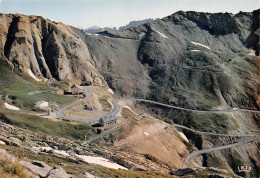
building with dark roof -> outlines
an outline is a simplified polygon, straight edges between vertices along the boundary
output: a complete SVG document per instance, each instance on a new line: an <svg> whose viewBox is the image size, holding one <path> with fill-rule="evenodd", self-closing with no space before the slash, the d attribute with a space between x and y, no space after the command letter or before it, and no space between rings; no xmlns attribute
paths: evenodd
<svg viewBox="0 0 260 178"><path fill-rule="evenodd" d="M76 95L81 93L82 91L83 93L82 89L77 85L75 84L71 86L71 91L73 95Z"/></svg>
<svg viewBox="0 0 260 178"><path fill-rule="evenodd" d="M106 116L99 119L99 124L102 126L106 125L115 124L117 120L117 117L114 115L109 115L111 116Z"/></svg>

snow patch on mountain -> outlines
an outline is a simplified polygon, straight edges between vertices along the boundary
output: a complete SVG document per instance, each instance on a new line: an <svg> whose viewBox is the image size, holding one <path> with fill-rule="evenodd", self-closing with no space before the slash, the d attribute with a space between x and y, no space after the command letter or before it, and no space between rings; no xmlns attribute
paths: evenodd
<svg viewBox="0 0 260 178"><path fill-rule="evenodd" d="M200 50L190 50L193 52L198 52L202 50Z"/></svg>
<svg viewBox="0 0 260 178"><path fill-rule="evenodd" d="M200 43L195 42L191 41L192 44L203 47L209 50L211 50L211 48L207 46Z"/></svg>
<svg viewBox="0 0 260 178"><path fill-rule="evenodd" d="M158 31L155 31L164 38L169 38L167 36L162 33Z"/></svg>
<svg viewBox="0 0 260 178"><path fill-rule="evenodd" d="M3 104L5 108L13 110L19 110L21 109L17 107L9 104L7 103L5 103Z"/></svg>
<svg viewBox="0 0 260 178"><path fill-rule="evenodd" d="M180 132L178 132L181 137L186 141L189 142L189 141L184 133Z"/></svg>
<svg viewBox="0 0 260 178"><path fill-rule="evenodd" d="M104 166L109 168L116 169L122 169L126 170L128 169L118 164L110 162L109 160L102 157L87 156L85 155L75 155L83 161L91 164L96 164Z"/></svg>
<svg viewBox="0 0 260 178"><path fill-rule="evenodd" d="M32 69L27 69L27 71L30 77L31 77L35 80L38 81L42 81L40 79L35 76L31 70Z"/></svg>

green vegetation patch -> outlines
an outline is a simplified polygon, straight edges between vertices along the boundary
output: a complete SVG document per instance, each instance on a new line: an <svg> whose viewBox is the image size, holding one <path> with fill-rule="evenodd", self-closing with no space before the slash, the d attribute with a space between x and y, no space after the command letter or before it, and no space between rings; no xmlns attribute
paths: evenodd
<svg viewBox="0 0 260 178"><path fill-rule="evenodd" d="M93 175L100 177L113 177L136 178L171 178L176 176L172 176L165 174L157 172L147 171L136 171L124 170L120 169L120 170L105 168L105 167L94 165L96 166L89 166L86 171L89 172Z"/></svg>
<svg viewBox="0 0 260 178"><path fill-rule="evenodd" d="M1 111L10 121L12 124L22 128L27 129L34 131L38 131L47 134L66 138L71 139L78 139L83 140L85 139L85 135L88 137L95 135L94 129L89 125L87 124L74 124L62 121L56 122L48 119L21 113L17 112L7 111Z"/></svg>
<svg viewBox="0 0 260 178"><path fill-rule="evenodd" d="M122 108L121 114L123 117L123 118L127 120L128 125L127 129L123 128L120 129L119 132L120 133L118 139L121 139L125 137L132 129L134 125L138 123L138 121L135 117L135 114L133 112L126 108Z"/></svg>
<svg viewBox="0 0 260 178"><path fill-rule="evenodd" d="M17 105L22 108L31 109L35 106L36 102L42 100L47 100L55 102L61 105L65 105L65 104L70 102L73 101L73 98L68 96L60 95L52 93L52 92L56 92L54 88L48 87L43 84L39 82L34 81L33 79L26 75L20 76L11 72L11 70L6 64L0 63L0 94L5 94L12 95L14 98L16 105ZM59 82L56 82L55 86L63 88L67 88L67 84ZM29 92L33 92L36 91L41 91L41 93L30 95L28 95Z"/></svg>
<svg viewBox="0 0 260 178"><path fill-rule="evenodd" d="M200 130L201 131L208 132L223 133L227 133L227 130L230 129L230 128L227 121L227 116L219 114L199 114L195 113L191 114L190 113L186 115L188 124L186 125L191 125L196 129Z"/></svg>
<svg viewBox="0 0 260 178"><path fill-rule="evenodd" d="M108 102L109 96L105 95L106 96L101 96L103 97L99 98L99 102L102 104L103 110L108 112L112 110L112 107L110 103Z"/></svg>
<svg viewBox="0 0 260 178"><path fill-rule="evenodd" d="M240 128L240 127L235 118L231 118L232 121L236 129Z"/></svg>
<svg viewBox="0 0 260 178"><path fill-rule="evenodd" d="M208 167L204 169L197 168L197 172L189 175L182 176L182 178L207 178L210 176L208 175L213 175L215 174L217 178L218 176L216 175L225 175L225 177L235 177L233 173L228 173L220 171L216 171L215 169L212 169Z"/></svg>
<svg viewBox="0 0 260 178"><path fill-rule="evenodd" d="M136 116L132 111L127 108L122 108L122 110L121 115L126 119L127 119L129 125L132 126L138 123L138 120L134 117Z"/></svg>
<svg viewBox="0 0 260 178"><path fill-rule="evenodd" d="M213 167L217 167L223 169L227 168L226 167L226 166L223 162L219 157L216 157L218 156L213 153L215 152L209 154L205 154L208 156L208 161L207 159L208 164L210 161L210 165L208 166Z"/></svg>
<svg viewBox="0 0 260 178"><path fill-rule="evenodd" d="M0 104L3 104L4 102L5 101L0 98Z"/></svg>
<svg viewBox="0 0 260 178"><path fill-rule="evenodd" d="M206 109L207 108L209 109L213 107L213 106L217 106L220 105L220 102L217 96L216 96L211 93L204 91L203 93L195 91L184 89L179 89L175 91L178 92L176 93L182 94L187 96L188 94L191 98L195 99L197 104L198 108Z"/></svg>
<svg viewBox="0 0 260 178"><path fill-rule="evenodd" d="M240 166L243 166L245 164L242 157L240 155L236 150L232 150L231 154L227 154L226 156L228 159L229 164L232 169L232 171L233 169L235 173L239 173L238 171L238 167Z"/></svg>
<svg viewBox="0 0 260 178"><path fill-rule="evenodd" d="M248 62L246 58L238 58L238 60L235 60L233 63L233 65L237 66L239 68L252 71L257 72L256 68Z"/></svg>
<svg viewBox="0 0 260 178"><path fill-rule="evenodd" d="M195 61L195 66L202 67L200 66L205 66L214 64L215 62L219 60L218 56L213 53L207 50L205 51L204 52L205 48L197 45L193 45L192 43L193 48L196 48L202 50L201 52L197 53L191 52L187 54L189 55L187 55L190 60Z"/></svg>

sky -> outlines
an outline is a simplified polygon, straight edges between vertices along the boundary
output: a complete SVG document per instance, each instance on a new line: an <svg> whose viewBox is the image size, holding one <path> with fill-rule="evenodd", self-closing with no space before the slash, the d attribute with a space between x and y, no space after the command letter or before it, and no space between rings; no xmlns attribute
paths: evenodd
<svg viewBox="0 0 260 178"><path fill-rule="evenodd" d="M18 13L28 15L38 15L57 22L62 22L66 24L81 28L85 28L93 26L97 26L104 27L113 26L117 27L125 25L134 20L141 20L149 18L161 18L172 14L180 10L186 11L193 10L191 11L210 12L227 12L236 13L240 11L247 11L247 12L255 10L260 7L260 0L0 0L0 13Z"/></svg>

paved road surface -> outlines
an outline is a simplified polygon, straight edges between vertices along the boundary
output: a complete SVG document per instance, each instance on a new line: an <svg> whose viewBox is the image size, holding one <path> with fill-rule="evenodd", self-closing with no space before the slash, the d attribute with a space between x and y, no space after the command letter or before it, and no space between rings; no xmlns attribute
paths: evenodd
<svg viewBox="0 0 260 178"><path fill-rule="evenodd" d="M173 126L184 129L197 133L204 134L219 136L232 137L252 137L257 135L258 134L253 134L237 135L225 134L217 133L207 132L199 131L186 127L182 125L176 124L172 124Z"/></svg>
<svg viewBox="0 0 260 178"><path fill-rule="evenodd" d="M69 121L70 120L80 122L86 123L87 122L98 122L99 118L74 118L66 115L65 112L68 109L74 106L91 98L92 95L94 91L95 87L90 86L86 86L82 87L81 85L81 88L83 88L85 92L85 96L84 98L77 101L69 105L68 105L61 109L57 111L56 115L64 119Z"/></svg>
<svg viewBox="0 0 260 178"><path fill-rule="evenodd" d="M149 100L133 98L122 98L113 101L114 109L107 117L111 116L114 117L119 110L120 108L118 104L118 101L130 100L144 102L155 104L167 107L191 112L206 113L220 113L239 112L245 112L260 113L260 111L256 110L243 109L235 108L237 109L221 110L201 110L189 109L170 105L153 101ZM82 122L98 122L99 118L95 118L81 119L75 118L65 115L65 110L78 104L89 99L92 96L94 88L95 87L84 87L86 97L73 103L57 111L57 115L62 118L64 119L77 121ZM220 147L210 148L212 149L203 150L190 154L185 165L185 166L189 166L190 160L195 157L201 154L205 153L209 153L209 152L228 148L241 145L255 140L260 138L260 136L256 136L256 137L245 140L235 144L232 144ZM177 127L184 128L182 129L187 129L194 132L212 135L223 136L227 136L242 137L253 136L251 135L230 135L213 133L207 132L197 131L181 125L175 124L173 124ZM97 139L108 133L108 132L106 132L89 140L88 143ZM119 126L112 129L109 132L112 132L116 130L122 126Z"/></svg>
<svg viewBox="0 0 260 178"><path fill-rule="evenodd" d="M148 103L155 104L167 107L176 109L181 110L193 112L202 113L221 113L238 112L245 112L260 113L260 111L257 110L243 109L236 108L236 109L219 110L200 110L184 108L176 106L174 106L162 103L149 100L134 98L122 98L117 100L117 101L130 100L144 102Z"/></svg>
<svg viewBox="0 0 260 178"><path fill-rule="evenodd" d="M188 156L184 165L184 168L188 168L190 164L190 161L194 158L200 155L205 153L209 153L213 151L223 150L224 149L240 146L256 140L260 139L260 135L256 136L255 137L243 140L237 143L227 145L223 146L216 147L208 149L196 151L192 153Z"/></svg>
<svg viewBox="0 0 260 178"><path fill-rule="evenodd" d="M186 162L184 166L185 168L189 167L190 161L194 158L201 154L206 153L211 153L209 152L220 150L238 146L254 141L260 139L260 135L254 136L254 135L231 135L221 134L211 133L207 132L197 131L181 125L175 124L174 125L181 128L187 129L194 132L206 134L222 136L227 136L244 137L253 136L255 137L244 140L243 140L237 143L227 145L218 147L210 148L211 149L202 150L191 153L188 157ZM245 112L260 113L260 111L256 110L243 109L235 108L237 109L221 110L211 110L207 111L190 109L174 106L157 102L149 100L132 98L122 98L117 100L118 101L129 100L145 102L159 105L176 109L188 111L192 112L207 113L220 113L239 112Z"/></svg>
<svg viewBox="0 0 260 178"><path fill-rule="evenodd" d="M207 132L198 131L181 125L176 124L172 124L172 126L177 127L184 129L189 130L196 133L211 135L219 136L232 137L250 137L257 136L252 134L250 135L234 135L222 134ZM147 136L145 136L141 138L131 139L122 143L118 144L113 145L117 147L119 146L122 146L128 144L132 142L144 140L150 137L166 131L170 128L172 127L168 127L167 129L163 128L156 131L152 133L151 133Z"/></svg>
<svg viewBox="0 0 260 178"><path fill-rule="evenodd" d="M244 109L235 108L237 109L219 110L200 110L190 109L179 107L157 102L149 100L133 98L123 98L119 99L113 100L114 109L107 117L111 116L115 117L116 113L118 112L120 108L119 109L118 101L122 101L127 100L137 101L155 104L167 107L176 109L181 110L192 112L203 113L220 113L239 112L245 112L260 113L260 111L256 110ZM62 118L68 120L70 120L82 122L98 122L98 120L99 118L75 118L68 116L64 113L65 111L66 110L82 102L87 100L91 97L93 93L94 87L88 86L90 87L84 87L86 97L71 104L57 111L57 115Z"/></svg>
<svg viewBox="0 0 260 178"><path fill-rule="evenodd" d="M83 88L85 92L84 92L86 96L84 98L77 101L69 105L68 105L61 109L57 111L57 116L65 120L72 121L82 122L83 123L94 122L98 123L98 122L100 118L101 117L97 118L76 118L69 116L66 115L65 112L68 109L74 106L91 98L92 95L94 91L95 87L89 86L84 86L86 87L81 86L81 88ZM115 117L116 113L118 112L120 108L116 100L115 99L112 103L114 106L114 110L105 117L113 116L111 117Z"/></svg>

